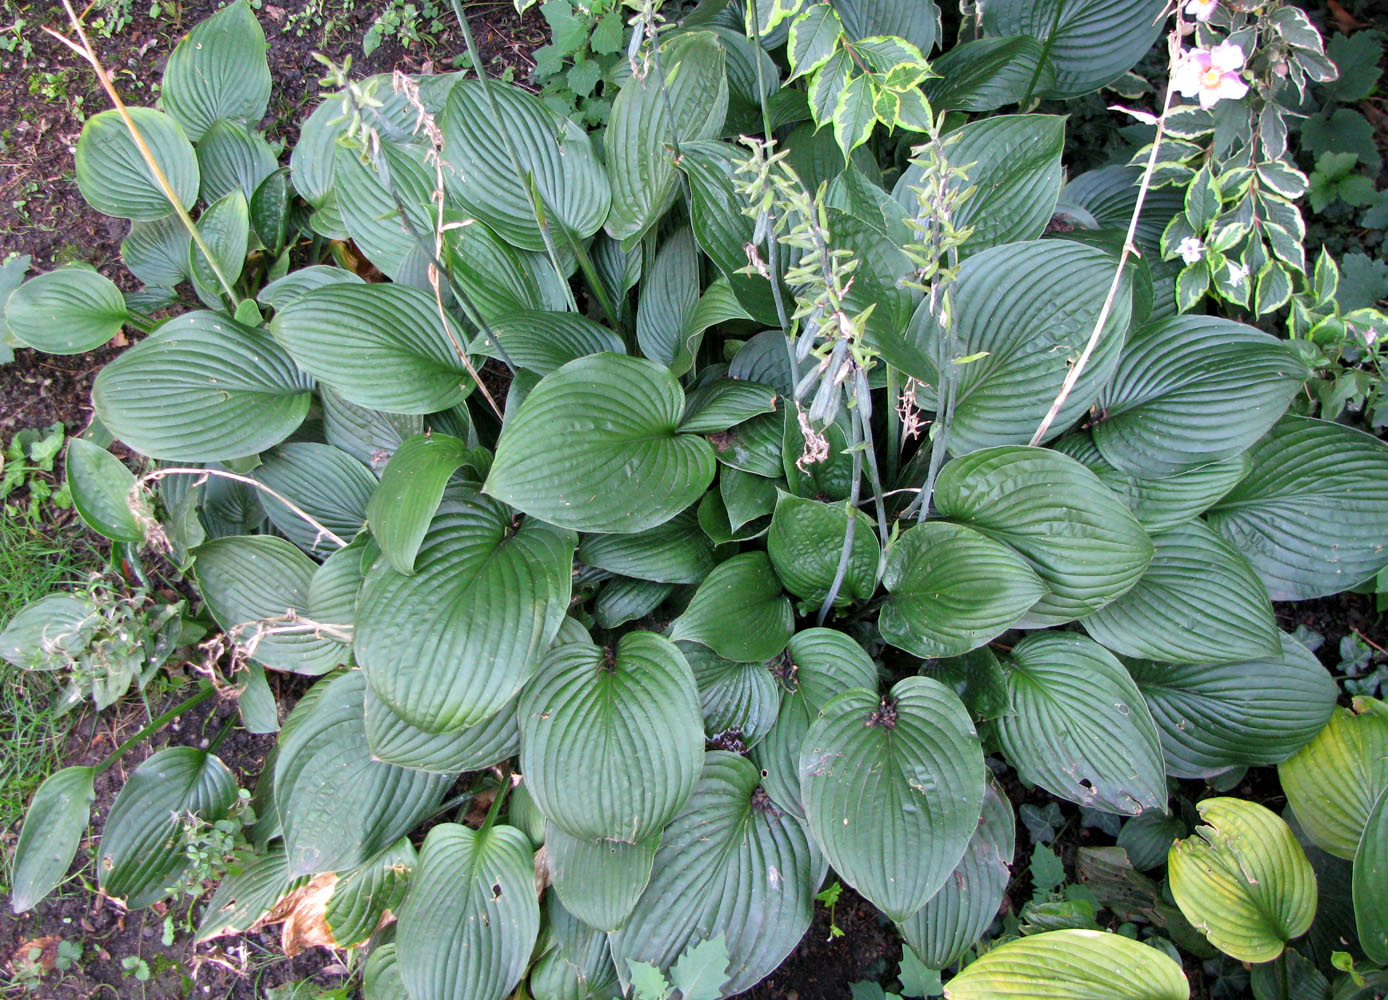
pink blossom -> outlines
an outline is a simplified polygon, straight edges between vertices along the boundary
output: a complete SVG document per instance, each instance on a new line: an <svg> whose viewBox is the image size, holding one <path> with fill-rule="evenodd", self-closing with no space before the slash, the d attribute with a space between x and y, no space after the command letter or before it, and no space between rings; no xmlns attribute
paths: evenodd
<svg viewBox="0 0 1388 1000"><path fill-rule="evenodd" d="M1218 5L1218 0L1188 0L1184 7L1185 12L1200 22L1207 22Z"/></svg>
<svg viewBox="0 0 1388 1000"><path fill-rule="evenodd" d="M1182 239L1176 249L1186 265L1193 265L1202 259L1205 249L1203 242L1198 237L1190 236Z"/></svg>
<svg viewBox="0 0 1388 1000"><path fill-rule="evenodd" d="M1211 50L1194 49L1184 56L1172 76L1172 86L1185 97L1198 97L1201 108L1209 109L1221 99L1240 99L1247 93L1249 88L1239 75L1245 60L1243 52L1237 45L1227 41L1214 46Z"/></svg>

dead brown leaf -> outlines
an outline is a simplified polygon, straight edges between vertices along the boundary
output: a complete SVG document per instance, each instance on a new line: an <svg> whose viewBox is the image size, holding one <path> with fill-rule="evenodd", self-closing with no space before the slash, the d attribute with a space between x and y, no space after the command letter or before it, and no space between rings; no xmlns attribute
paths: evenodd
<svg viewBox="0 0 1388 1000"><path fill-rule="evenodd" d="M10 971L15 974L41 975L53 971L56 967L58 947L63 938L56 936L42 936L25 941L15 951L10 958L9 967Z"/></svg>
<svg viewBox="0 0 1388 1000"><path fill-rule="evenodd" d="M305 885L281 898L267 915L251 927L252 931L277 923L282 923L281 944L284 954L291 959L311 947L333 948L338 946L325 920L325 908L333 893L338 877L335 873L324 873L316 876Z"/></svg>

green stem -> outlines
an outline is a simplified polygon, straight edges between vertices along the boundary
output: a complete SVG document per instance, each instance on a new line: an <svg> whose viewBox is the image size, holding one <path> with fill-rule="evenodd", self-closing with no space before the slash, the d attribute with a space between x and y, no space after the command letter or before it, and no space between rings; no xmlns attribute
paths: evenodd
<svg viewBox="0 0 1388 1000"><path fill-rule="evenodd" d="M109 769L130 749L174 718L188 711L216 693L213 684L207 683L197 693L161 714L123 743L94 768L94 776L99 775Z"/></svg>
<svg viewBox="0 0 1388 1000"><path fill-rule="evenodd" d="M237 717L234 713L224 724L207 748L207 752L209 755L214 753L230 734L235 726Z"/></svg>
<svg viewBox="0 0 1388 1000"><path fill-rule="evenodd" d="M857 509L860 496L860 484L862 472L862 448L856 447L862 443L859 421L855 417L849 421L852 429L852 457L853 464L850 497L846 505L847 519L844 538L834 579L820 608L817 618L817 625L823 625L842 587L850 561L857 523Z"/></svg>
<svg viewBox="0 0 1388 1000"><path fill-rule="evenodd" d="M896 412L897 402L901 394L900 373L895 367L889 364L887 368L887 380L886 389L888 406L892 408L886 419L887 432L886 475L885 482L895 484L900 469L901 439L901 424Z"/></svg>
<svg viewBox="0 0 1388 1000"><path fill-rule="evenodd" d="M492 828L500 814L501 808L511 788L511 770L509 765L502 768L501 782L482 825L479 829L479 833L484 834Z"/></svg>

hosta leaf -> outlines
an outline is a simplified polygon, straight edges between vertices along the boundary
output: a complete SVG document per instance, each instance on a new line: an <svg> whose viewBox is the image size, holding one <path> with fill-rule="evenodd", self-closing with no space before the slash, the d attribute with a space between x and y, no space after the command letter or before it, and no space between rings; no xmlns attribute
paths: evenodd
<svg viewBox="0 0 1388 1000"><path fill-rule="evenodd" d="M825 599L835 579L849 523L845 507L779 493L767 542L768 553L778 576L787 590L798 597L819 603ZM869 599L876 590L880 548L871 519L857 511L847 571L834 603L841 605Z"/></svg>
<svg viewBox="0 0 1388 1000"><path fill-rule="evenodd" d="M410 996L442 1000L500 1000L509 995L527 969L538 934L540 918L535 889L532 853L524 834L512 827L497 826L481 833L455 823L433 827L424 843L408 895L399 913L396 943L402 978Z"/></svg>
<svg viewBox="0 0 1388 1000"><path fill-rule="evenodd" d="M895 35L907 40L924 54L928 54L940 36L939 26L940 14L938 7L932 0L845 0L837 6L847 35L852 39L870 41L872 36Z"/></svg>
<svg viewBox="0 0 1388 1000"><path fill-rule="evenodd" d="M323 920L338 946L349 947L364 943L378 928L385 912L396 910L404 897L409 879L417 863L416 851L408 839L400 839L356 869L343 875L334 885L323 911Z"/></svg>
<svg viewBox="0 0 1388 1000"><path fill-rule="evenodd" d="M723 124L729 99L724 52L713 32L682 32L662 45L661 56L664 81L652 69L643 76L631 75L614 100L605 140L612 191L611 212L605 223L606 233L629 248L665 213L678 188L678 175L671 146L685 141L715 138Z"/></svg>
<svg viewBox="0 0 1388 1000"><path fill-rule="evenodd" d="M431 774L393 766L372 759L363 724L365 681L359 670L320 680L321 694L310 703L297 705L283 728L274 769L275 807L282 822L291 876L354 868L369 860L417 825L440 802L456 776Z"/></svg>
<svg viewBox="0 0 1388 1000"><path fill-rule="evenodd" d="M75 167L79 190L89 205L106 215L140 221L163 219L176 211L155 179L117 110L107 110L92 116L84 125L75 152ZM174 119L151 108L133 107L126 109L183 209L192 208L199 191L199 170L194 150L184 131Z"/></svg>
<svg viewBox="0 0 1388 1000"><path fill-rule="evenodd" d="M1296 754L1279 765L1278 774L1289 804L1310 840L1329 853L1348 860L1354 858L1376 800L1388 786L1388 707L1373 698L1355 697L1351 708L1336 708L1324 729Z"/></svg>
<svg viewBox="0 0 1388 1000"><path fill-rule="evenodd" d="M178 218L170 216L153 222L132 221L128 236L121 242L121 256L128 270L143 283L150 286L173 288L188 277L190 233Z"/></svg>
<svg viewBox="0 0 1388 1000"><path fill-rule="evenodd" d="M934 498L941 514L1014 549L1026 559L1049 591L1032 610L1029 619L1053 625L1088 614L1118 598L1136 584L1151 560L1153 546L1142 527L1123 504L1091 471L1055 451L1023 447L1002 447L983 450L952 461L941 470Z"/></svg>
<svg viewBox="0 0 1388 1000"><path fill-rule="evenodd" d="M1168 772L1178 778L1206 778L1227 769L1280 763L1305 744L1329 722L1337 692L1333 679L1312 653L1291 637L1282 635L1280 655L1251 661L1219 664L1170 664L1134 660L1126 666L1142 691L1158 727Z"/></svg>
<svg viewBox="0 0 1388 1000"><path fill-rule="evenodd" d="M111 340L121 329L128 314L123 296L115 284L95 271L80 267L69 267L38 275L21 285L9 295L4 314L10 333L23 344L50 354L77 354L96 349Z"/></svg>
<svg viewBox="0 0 1388 1000"><path fill-rule="evenodd" d="M340 641L302 627L277 634L275 628L291 627L302 618L315 622L309 587L318 565L291 543L271 535L221 537L205 543L197 548L196 572L200 591L217 621L242 648L253 649L252 656L267 667L311 675L323 674L346 661L349 649ZM340 627L343 623L321 622Z"/></svg>
<svg viewBox="0 0 1388 1000"><path fill-rule="evenodd" d="M473 384L444 327L431 296L416 289L390 284L336 284L315 289L285 305L272 320L271 331L301 366L350 401L364 407L398 413L432 413L462 402Z"/></svg>
<svg viewBox="0 0 1388 1000"><path fill-rule="evenodd" d="M661 244L644 276L637 309L636 326L637 342L644 356L669 368L674 376L682 375L693 366L693 358L683 335L700 297L699 255L689 227L680 227Z"/></svg>
<svg viewBox="0 0 1388 1000"><path fill-rule="evenodd" d="M748 760L716 750L706 755L702 776L691 800L666 830L654 862L650 883L624 927L609 937L614 963L625 980L632 961L646 962L667 970L693 945L724 933L730 952L722 995L730 996L747 989L775 969L809 928L813 906L812 895L825 874L824 863L800 820L775 808L758 786L758 771Z"/></svg>
<svg viewBox="0 0 1388 1000"><path fill-rule="evenodd" d="M783 474L783 468L787 461L792 465L797 455L783 456L782 444L787 424L791 423L783 412L763 414L736 425L724 432L707 436L714 447L717 460L722 465L765 478L776 478Z"/></svg>
<svg viewBox="0 0 1388 1000"><path fill-rule="evenodd" d="M780 491L775 481L728 467L722 470L719 479L719 495L727 512L729 528L736 532L752 522L772 515Z"/></svg>
<svg viewBox="0 0 1388 1000"><path fill-rule="evenodd" d="M538 949L540 956L532 967L528 981L529 993L537 1000L586 1000L616 996L621 992L608 948L606 934L591 927L567 911L556 893L548 896L545 902L545 922Z"/></svg>
<svg viewBox="0 0 1388 1000"><path fill-rule="evenodd" d="M780 684L767 663L742 663L723 659L707 647L685 641L680 647L694 674L703 715L703 728L710 741L716 744L727 743L731 746L753 747L763 739L776 721L781 695Z"/></svg>
<svg viewBox="0 0 1388 1000"><path fill-rule="evenodd" d="M370 467L377 476L381 475L390 458L405 439L424 432L423 417L417 414L396 414L362 407L343 398L325 386L319 391L323 412L324 434L327 442L341 449Z"/></svg>
<svg viewBox="0 0 1388 1000"><path fill-rule="evenodd" d="M671 642L649 631L624 634L613 651L581 643L560 645L550 652L522 692L517 708L522 736L520 768L539 809L556 825L576 838L590 841L604 839L635 843L657 834L682 807L694 788L702 762L703 736L697 689L687 660Z"/></svg>
<svg viewBox="0 0 1388 1000"><path fill-rule="evenodd" d="M1241 552L1261 577L1274 600L1301 600L1341 592L1370 577L1388 563L1382 528L1388 515L1388 446L1359 430L1326 421L1287 416L1247 453L1253 470L1208 513L1208 524Z"/></svg>
<svg viewBox="0 0 1388 1000"><path fill-rule="evenodd" d="M490 324L490 332L512 363L542 376L547 375L574 359L600 353L625 354L625 348L620 337L612 331L577 314L527 310L521 310L501 316ZM499 355L495 345L485 338L479 338L473 348L487 355Z"/></svg>
<svg viewBox="0 0 1388 1000"><path fill-rule="evenodd" d="M197 930L197 938L199 942L226 935L245 933L272 909L276 903L293 889L306 884L307 877L291 881L283 843L276 843L260 856L247 849L232 854L227 876L222 880L204 911Z"/></svg>
<svg viewBox="0 0 1388 1000"><path fill-rule="evenodd" d="M255 479L289 500L335 534L348 541L365 526L368 502L377 486L376 478L367 467L350 455L335 446L308 442L288 442L263 455L261 463L252 473ZM261 500L267 514L277 529L298 546L321 557L335 551L338 546L322 536L319 530L272 495L262 493Z"/></svg>
<svg viewBox="0 0 1388 1000"><path fill-rule="evenodd" d="M238 189L249 204L263 180L276 170L276 157L273 149L258 132L252 132L239 122L223 119L217 121L198 142L196 150L200 174L200 197L205 202L212 203Z"/></svg>
<svg viewBox="0 0 1388 1000"><path fill-rule="evenodd" d="M650 361L613 354L598 354L572 361L542 379L503 429L485 491L530 514L556 524L585 531L635 533L662 523L691 505L711 483L715 467L712 447L700 436L678 433L685 402L683 391L668 370Z"/></svg>
<svg viewBox="0 0 1388 1000"><path fill-rule="evenodd" d="M89 527L106 537L118 541L137 543L144 540L144 531L129 506L136 478L121 461L105 449L83 438L73 438L68 441L65 469L75 508Z"/></svg>
<svg viewBox="0 0 1388 1000"><path fill-rule="evenodd" d="M545 207L549 226L565 225L578 240L595 234L607 216L612 195L607 177L584 130L575 122L561 119L534 95L517 88L490 83L495 118L478 80L462 80L453 86L440 122L446 145L446 179L450 192L470 214L483 221L511 244L532 251L546 250L529 187L521 182L513 167L503 133L516 148L522 171L531 176Z"/></svg>
<svg viewBox="0 0 1388 1000"><path fill-rule="evenodd" d="M1108 463L1121 471L1138 477L1161 478L1237 455L1269 431L1305 378L1308 372L1287 344L1249 326L1214 317L1185 315L1142 328L1128 342L1113 379L1097 400L1101 418L1092 431L1094 442Z"/></svg>
<svg viewBox="0 0 1388 1000"><path fill-rule="evenodd" d="M1230 662L1279 655L1281 644L1265 589L1243 558L1227 543L1197 521L1192 521L1152 537L1155 555L1139 582L1119 599L1081 620L1088 634L1116 653L1173 662Z"/></svg>
<svg viewBox="0 0 1388 1000"><path fill-rule="evenodd" d="M1065 122L1064 117L1032 114L995 116L960 127L945 155L950 165L967 169L967 186L978 186L975 195L964 201L952 223L975 230L960 252L970 254L996 245L1039 237L1052 216L1062 186L1061 154L1064 146ZM916 188L921 187L923 170L912 165L903 172L892 194L913 217L919 210Z"/></svg>
<svg viewBox="0 0 1388 1000"><path fill-rule="evenodd" d="M703 579L714 566L712 550L707 538L699 528L694 512L686 511L664 523L636 534L590 534L584 536L577 552L580 562L624 576L662 583L696 583Z"/></svg>
<svg viewBox="0 0 1388 1000"><path fill-rule="evenodd" d="M490 718L461 729L435 733L419 729L392 712L368 686L365 699L364 722L367 741L373 758L396 766L442 774L481 770L499 763L516 754L520 747L520 735L515 712L515 700L509 702Z"/></svg>
<svg viewBox="0 0 1388 1000"><path fill-rule="evenodd" d="M465 223L446 232L445 239L446 255L453 276L484 322L489 323L500 317L519 310L565 309L564 289L548 259L513 247L481 222L469 220Z"/></svg>
<svg viewBox="0 0 1388 1000"><path fill-rule="evenodd" d="M981 38L956 45L931 63L932 70L940 77L925 81L923 88L934 109L976 112L995 111L1009 104L1020 103L1035 79L1038 90L1054 87L1054 73L1040 41L1027 35L996 38Z"/></svg>
<svg viewBox="0 0 1388 1000"><path fill-rule="evenodd" d="M1003 996L1023 1000L1187 1000L1191 991L1180 965L1161 950L1119 935L1090 930L1063 929L1022 937L991 949L945 985L946 1000L992 1000Z"/></svg>
<svg viewBox="0 0 1388 1000"><path fill-rule="evenodd" d="M354 652L377 695L391 710L415 726L433 732L466 727L490 718L510 700L534 669L559 627L570 598L574 535L528 516L515 519L508 507L473 493L442 502L416 556L413 576L404 576L380 559L369 573L359 603Z"/></svg>
<svg viewBox="0 0 1388 1000"><path fill-rule="evenodd" d="M431 208L436 179L434 171L422 162L422 149L386 141L381 146L379 156L364 161L362 152L345 143L328 152L333 157L336 194L335 207L342 225L362 255L394 281L422 289L428 289L427 269L433 250L432 238L437 220Z"/></svg>
<svg viewBox="0 0 1388 1000"><path fill-rule="evenodd" d="M689 640L709 647L721 657L742 662L766 661L777 655L785 648L794 628L792 610L768 557L762 552L746 552L723 562L705 577L684 613L672 623L669 635L672 640Z"/></svg>
<svg viewBox="0 0 1388 1000"><path fill-rule="evenodd" d="M463 441L451 436L430 434L411 437L403 442L387 464L382 474L379 486L364 510L374 537L392 566L399 572L407 575L413 572L415 558L444 493L444 489L453 473L472 459L472 452Z"/></svg>
<svg viewBox="0 0 1388 1000"><path fill-rule="evenodd" d="M1242 962L1267 962L1282 954L1285 943L1307 931L1315 912L1318 887L1310 864L1288 825L1263 805L1232 798L1210 798L1196 804L1204 825L1196 827L1196 835L1173 844L1168 860L1172 896L1186 918L1218 948Z"/></svg>
<svg viewBox="0 0 1388 1000"><path fill-rule="evenodd" d="M285 440L302 422L310 406L313 383L276 344L263 334L211 312L192 312L166 322L159 331L125 352L99 372L93 388L93 403L98 416L114 436L141 454L174 462L224 461L255 454Z"/></svg>
<svg viewBox="0 0 1388 1000"><path fill-rule="evenodd" d="M955 357L985 356L955 368L956 412L950 439L951 452L959 455L994 445L1027 443L1064 382L1072 361L1081 352L1092 331L1113 279L1114 265L1107 252L1070 241L1042 240L992 247L964 261L954 291L955 319L953 351ZM1130 291L1126 280L1119 290L1095 352L1053 424L1050 435L1057 435L1087 411L1115 369L1130 317ZM927 305L920 306L899 342L878 335L881 349L892 363L929 385L937 385L935 333Z"/></svg>
<svg viewBox="0 0 1388 1000"><path fill-rule="evenodd" d="M1150 809L1165 810L1167 798L1166 775L1157 728L1137 686L1115 656L1084 636L1055 632L1030 635L1015 646L1005 662L1011 712L994 721L1002 751L1024 781L1041 786L1058 796L1101 811L1135 815Z"/></svg>
<svg viewBox="0 0 1388 1000"><path fill-rule="evenodd" d="M603 584L594 606L594 620L600 628L614 628L626 622L641 618L655 610L675 588L674 584L659 583L624 577L614 577Z"/></svg>
<svg viewBox="0 0 1388 1000"><path fill-rule="evenodd" d="M216 271L198 244L192 243L189 249L188 269L194 289L204 305L211 309L224 309L225 288L218 274L233 286L239 278L249 246L250 232L249 208L245 197L237 188L206 208L198 219L197 228L203 243L210 250Z"/></svg>
<svg viewBox="0 0 1388 1000"><path fill-rule="evenodd" d="M985 33L991 36L1031 35L1043 43L1046 59L1055 71L1055 84L1048 88L1032 87L1028 92L1035 98L1070 98L1101 88L1134 66L1162 31L1162 0L1002 0L988 8L981 19Z"/></svg>
<svg viewBox="0 0 1388 1000"><path fill-rule="evenodd" d="M199 23L177 44L165 67L160 103L183 126L191 140L198 141L218 119L230 119L253 125L265 115L271 93L271 80L266 53L268 48L265 35L248 4L236 1Z"/></svg>
<svg viewBox="0 0 1388 1000"><path fill-rule="evenodd" d="M545 844L553 887L569 912L593 928L613 932L624 923L648 884L660 837L657 833L637 843L625 843L613 840L590 841L573 837L551 823L546 828Z"/></svg>
<svg viewBox="0 0 1388 1000"><path fill-rule="evenodd" d="M961 701L938 682L922 677L907 677L882 698L870 689L853 689L832 699L822 710L803 741L799 765L801 794L810 830L837 874L894 920L901 921L924 905L942 886L960 860L977 827L984 795L985 768L978 736Z"/></svg>
<svg viewBox="0 0 1388 1000"><path fill-rule="evenodd" d="M1354 859L1353 876L1353 899L1360 944L1369 958L1380 965L1388 963L1388 914L1383 903L1388 897L1388 788L1384 788L1369 815Z"/></svg>
<svg viewBox="0 0 1388 1000"><path fill-rule="evenodd" d="M257 295L257 301L278 311L313 289L332 284L347 284L360 285L364 283L361 277L346 268L326 265L312 265L291 272L265 285Z"/></svg>
<svg viewBox="0 0 1388 1000"><path fill-rule="evenodd" d="M1251 462L1246 453L1162 478L1141 478L1121 472L1106 461L1087 432L1068 435L1055 443L1054 449L1083 463L1127 505L1144 529L1153 534L1172 528L1203 513L1231 490L1250 470Z"/></svg>
<svg viewBox="0 0 1388 1000"><path fill-rule="evenodd" d="M771 673L782 690L777 717L767 736L756 748L755 758L764 770L763 785L779 807L803 817L798 769L800 746L806 733L824 705L838 695L852 688L874 688L877 682L877 666L858 643L845 634L826 628L812 628L794 634L784 652L771 665Z"/></svg>
<svg viewBox="0 0 1388 1000"><path fill-rule="evenodd" d="M962 859L942 888L919 910L899 925L903 938L929 969L944 969L955 963L990 926L1002 903L1011 875L1010 869L1015 849L1015 821L1011 805L997 784L990 781L986 788L981 817Z"/></svg>
<svg viewBox="0 0 1388 1000"><path fill-rule="evenodd" d="M28 910L60 884L70 867L90 820L90 807L94 799L94 767L74 766L56 771L41 784L28 809L15 850L10 906L15 914Z"/></svg>
<svg viewBox="0 0 1388 1000"><path fill-rule="evenodd" d="M175 747L156 752L134 770L109 810L96 861L100 888L106 894L123 899L128 907L142 907L163 898L189 862L183 850L183 817L189 813L208 823L223 818L237 798L237 779L221 760L205 751L190 747Z"/></svg>
<svg viewBox="0 0 1388 1000"><path fill-rule="evenodd" d="M405 987L402 973L398 959L396 942L392 939L372 948L363 969L362 986L363 1000L410 1000L410 996Z"/></svg>
<svg viewBox="0 0 1388 1000"><path fill-rule="evenodd" d="M882 607L878 626L885 641L922 657L951 657L982 645L1012 626L1048 590L1024 557L1010 548L962 525L940 521L927 523L903 532L886 550L883 580L888 596Z"/></svg>

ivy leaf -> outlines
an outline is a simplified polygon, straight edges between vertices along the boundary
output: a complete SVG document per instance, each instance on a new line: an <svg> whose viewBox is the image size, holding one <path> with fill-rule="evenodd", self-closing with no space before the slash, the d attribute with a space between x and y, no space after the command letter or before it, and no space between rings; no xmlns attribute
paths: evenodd
<svg viewBox="0 0 1388 1000"><path fill-rule="evenodd" d="M631 982L636 997L640 1000L663 1000L670 995L670 985L658 968L650 963L641 961L629 960L628 965L630 970Z"/></svg>

